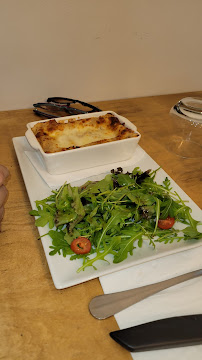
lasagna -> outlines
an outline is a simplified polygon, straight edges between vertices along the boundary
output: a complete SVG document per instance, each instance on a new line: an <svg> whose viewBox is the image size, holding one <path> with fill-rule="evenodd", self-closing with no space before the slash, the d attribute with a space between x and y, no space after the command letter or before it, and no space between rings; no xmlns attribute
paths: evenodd
<svg viewBox="0 0 202 360"><path fill-rule="evenodd" d="M133 137L138 137L139 135L131 129L127 128L124 123L121 123L117 117L110 113L105 114L104 116L92 117L77 120L69 119L67 123L65 120L58 120L52 119L48 121L35 124L32 128L33 132L45 153L53 153L70 150L103 143L126 139Z"/></svg>

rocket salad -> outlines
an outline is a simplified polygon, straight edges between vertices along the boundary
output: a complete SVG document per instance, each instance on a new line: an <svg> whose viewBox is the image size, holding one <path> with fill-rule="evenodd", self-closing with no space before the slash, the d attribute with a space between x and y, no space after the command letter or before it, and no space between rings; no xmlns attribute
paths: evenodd
<svg viewBox="0 0 202 360"><path fill-rule="evenodd" d="M194 220L189 207L171 187L170 180L166 177L161 186L155 182L155 175L158 170L142 172L138 167L131 172L123 173L122 168L113 170L101 180L96 182L90 181L79 187L74 187L66 183L57 190L53 190L50 196L42 200L36 200L36 210L32 210L29 214L36 216L35 225L39 227L49 225L48 234L52 240L49 255L61 254L65 257L69 255L70 260L83 259L82 266L76 271L79 272L89 266L95 267L96 260L106 260L107 254L112 254L114 263L122 262L129 256L133 255L136 247L142 247L143 241L148 241L151 246L155 247L156 242L170 243L182 240L198 240L202 238L202 233L198 231L198 226L201 222ZM176 221L183 224L183 229L179 230L175 226Z"/></svg>

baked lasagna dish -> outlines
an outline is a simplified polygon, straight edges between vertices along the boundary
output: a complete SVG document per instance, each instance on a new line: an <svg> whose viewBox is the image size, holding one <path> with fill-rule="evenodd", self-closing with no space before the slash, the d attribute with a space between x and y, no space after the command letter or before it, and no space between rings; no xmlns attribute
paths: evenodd
<svg viewBox="0 0 202 360"><path fill-rule="evenodd" d="M140 136L134 130L127 128L124 123L121 123L117 117L110 113L103 116L93 117L78 120L70 119L66 122L63 120L58 120L52 119L48 121L35 124L32 128L33 132L45 153L54 153L99 144Z"/></svg>

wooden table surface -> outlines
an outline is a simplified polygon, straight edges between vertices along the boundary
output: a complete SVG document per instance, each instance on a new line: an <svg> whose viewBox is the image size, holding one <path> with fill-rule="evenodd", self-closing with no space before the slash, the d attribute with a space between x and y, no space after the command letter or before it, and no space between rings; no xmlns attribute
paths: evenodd
<svg viewBox="0 0 202 360"><path fill-rule="evenodd" d="M57 290L54 286L49 270L41 243L37 240L38 232L34 224L34 219L28 214L31 208L12 142L13 137L24 136L27 122L38 120L31 108L26 110L6 111L0 112L0 163L8 167L11 175L7 184L9 195L5 208L5 214L0 235L0 359L37 360L65 359L69 360L104 360L109 358L118 360L131 359L130 354L113 341L109 336L109 332L119 329L114 317L104 320L96 320L89 314L88 305L91 298L103 293L98 278L63 290ZM142 135L140 145L178 184L193 200L198 206L202 208L202 189L201 182L202 176L201 159L183 159L168 151L167 147L172 130L169 113L170 108L180 99L187 96L202 96L202 92L197 92L110 101L94 103L103 110L112 110L126 117L134 123Z"/></svg>

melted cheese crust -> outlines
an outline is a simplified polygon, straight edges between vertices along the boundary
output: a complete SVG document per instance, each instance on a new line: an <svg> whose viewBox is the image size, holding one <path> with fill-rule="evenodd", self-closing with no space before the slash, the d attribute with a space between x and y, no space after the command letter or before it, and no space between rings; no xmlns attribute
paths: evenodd
<svg viewBox="0 0 202 360"><path fill-rule="evenodd" d="M120 123L119 119L109 112L105 116L93 117L77 120L71 119L66 123L62 120L57 121L53 119L46 122L42 122L35 124L32 130L45 153L52 153L84 147L109 142L134 137L140 136L132 130L128 128L123 124Z"/></svg>

